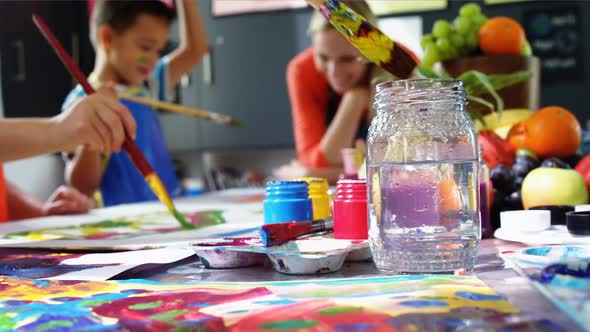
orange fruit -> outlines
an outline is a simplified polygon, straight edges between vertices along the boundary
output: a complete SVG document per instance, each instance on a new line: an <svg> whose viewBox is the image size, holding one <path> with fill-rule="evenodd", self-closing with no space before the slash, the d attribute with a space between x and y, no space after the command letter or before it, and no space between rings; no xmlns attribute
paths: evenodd
<svg viewBox="0 0 590 332"><path fill-rule="evenodd" d="M573 155L581 144L581 127L577 119L571 112L564 108L557 106L549 106L541 109L534 113L526 122L527 129L530 140L527 138L527 143L534 152L541 156L553 156L563 158Z"/></svg>
<svg viewBox="0 0 590 332"><path fill-rule="evenodd" d="M448 210L461 210L461 201L460 190L455 180L451 178L447 178L440 181L438 188L439 190L439 195L440 199L439 204L439 210L443 211Z"/></svg>
<svg viewBox="0 0 590 332"><path fill-rule="evenodd" d="M537 155L544 157L555 157L564 158L573 155L581 144L581 127L575 116L565 108L557 106L549 106L541 109L536 112L528 119L523 122L516 125L511 129L508 135L508 141L516 148L524 147L529 148L534 151Z"/></svg>
<svg viewBox="0 0 590 332"><path fill-rule="evenodd" d="M512 54L519 55L526 46L526 38L524 30L520 24L515 20L508 17L499 16L501 17L494 17L486 21L481 27L478 33L478 39L481 50L487 55L500 54Z"/></svg>

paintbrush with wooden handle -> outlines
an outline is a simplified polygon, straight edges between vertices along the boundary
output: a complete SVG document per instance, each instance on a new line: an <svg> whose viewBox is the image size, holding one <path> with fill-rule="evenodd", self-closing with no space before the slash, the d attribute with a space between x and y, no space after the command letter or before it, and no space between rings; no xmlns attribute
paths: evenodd
<svg viewBox="0 0 590 332"><path fill-rule="evenodd" d="M400 45L396 45L394 41L378 29L372 25L363 17L342 3L336 0L306 0L310 5L323 14L330 23L370 61L378 65L399 78L408 78L412 73L417 64L413 56Z"/></svg>
<svg viewBox="0 0 590 332"><path fill-rule="evenodd" d="M238 119L233 118L227 115L212 112L194 108L190 108L185 106L167 102L160 101L155 99L122 94L118 96L123 99L153 107L162 110L195 117L206 120L209 120L219 124L234 127L244 127L244 122Z"/></svg>
<svg viewBox="0 0 590 332"><path fill-rule="evenodd" d="M300 236L324 231L333 230L333 218L329 218L307 221L285 222L282 223L266 224L260 227L260 236L264 246L271 246L283 244Z"/></svg>

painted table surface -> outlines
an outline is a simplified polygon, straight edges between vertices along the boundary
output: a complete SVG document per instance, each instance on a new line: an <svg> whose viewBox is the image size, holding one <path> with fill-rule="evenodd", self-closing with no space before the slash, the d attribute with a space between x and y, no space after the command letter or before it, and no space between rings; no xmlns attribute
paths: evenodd
<svg viewBox="0 0 590 332"><path fill-rule="evenodd" d="M482 241L478 256L478 263L474 270L474 274L497 292L507 298L511 304L523 312L538 316L550 318L561 326L567 331L584 331L579 326L563 313L530 284L528 280L506 266L503 260L497 256L499 252L527 247L521 244L494 239L487 239ZM320 279L343 278L380 275L373 263L348 262L337 272L321 275L298 276L279 273L269 266L263 266L235 269L206 269L201 263L194 259L188 259L164 271L151 271L135 273L132 271L122 276L126 278L143 278L156 281L173 282L196 282L200 281L215 282L230 282L279 281L309 279Z"/></svg>
<svg viewBox="0 0 590 332"><path fill-rule="evenodd" d="M236 269L206 269L194 256L179 262L152 269L132 269L114 278L118 279L138 278L173 283L198 282L248 282L345 278L380 275L372 263L346 263L339 271L322 275L288 275L277 272L270 266L260 266ZM480 248L478 262L474 272L476 276L500 294L505 296L517 308L524 312L539 316L550 318L568 331L577 331L581 329L531 285L528 280L509 268L505 267L504 262L497 254L504 251L526 247L522 244L497 240L483 240ZM246 192L224 192L203 196L196 200L178 201L178 207L190 212L206 207L209 214L227 207L229 202L231 206L240 205L238 210L228 208L224 214L225 220L222 224L214 223L203 229L194 231L200 236L234 231L259 224L261 215L260 207L264 191L253 190ZM78 216L58 219L61 224L58 232L50 233L59 236L76 236L77 245L81 247L91 247L87 244L99 243L101 247L127 247L131 244L138 249L143 247L153 239L149 235L155 236L164 245L176 242L182 242L191 237L190 232L171 232L161 235L161 225L157 223L159 234L151 234L152 230L139 229L145 237L133 237L106 239L97 239L94 234L79 233L78 227L72 231L72 225L79 225L81 221ZM115 209L104 209L86 217L85 222L91 224L93 231L98 222L109 216L130 215L130 211L148 213L160 207L138 205ZM48 222L53 220L38 219L22 223L0 226L0 234L17 234L31 228L45 230ZM44 243L53 247L72 247L72 239L59 239L35 239L32 243ZM202 214L203 221L217 220L215 215ZM164 220L160 222L167 227L178 227L173 221ZM3 241L22 241L24 239L11 237ZM1 246L11 244L0 241ZM24 238L28 243L30 238ZM134 233L139 230L131 229Z"/></svg>

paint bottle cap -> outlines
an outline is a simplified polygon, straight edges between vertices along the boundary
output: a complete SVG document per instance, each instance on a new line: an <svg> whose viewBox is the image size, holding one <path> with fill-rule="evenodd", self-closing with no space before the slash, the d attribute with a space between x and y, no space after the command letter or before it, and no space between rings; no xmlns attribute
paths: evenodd
<svg viewBox="0 0 590 332"><path fill-rule="evenodd" d="M303 181L275 181L267 183L266 189L266 198L263 203L264 211L264 220L266 224L271 224L280 222L305 221L312 220L313 216L312 209L312 201L309 197L308 190L308 184Z"/></svg>
<svg viewBox="0 0 590 332"><path fill-rule="evenodd" d="M203 194L205 191L203 180L199 178L185 178L182 182L182 183L184 190L186 196L197 196Z"/></svg>
<svg viewBox="0 0 590 332"><path fill-rule="evenodd" d="M575 208L575 212L590 211L590 204L585 204L581 205L576 205Z"/></svg>
<svg viewBox="0 0 590 332"><path fill-rule="evenodd" d="M313 213L313 218L314 220L326 218L332 216L332 213L330 203L330 197L328 193L329 186L328 182L325 178L313 177L304 177L306 178L296 179L296 181L304 181L308 183L309 189L309 198L312 199Z"/></svg>
<svg viewBox="0 0 590 332"><path fill-rule="evenodd" d="M368 229L367 190L367 185L366 180L340 180L337 184L337 191L336 198L334 202L334 237L337 239L352 239L363 240L368 238Z"/></svg>
<svg viewBox="0 0 590 332"><path fill-rule="evenodd" d="M500 213L501 228L506 231L521 232L539 232L550 228L551 224L551 212L546 210L516 210L514 211L504 211Z"/></svg>
<svg viewBox="0 0 590 332"><path fill-rule="evenodd" d="M538 206L528 208L531 210L546 210L550 211L551 215L551 225L566 225L566 213L569 212L574 211L574 207L567 205L548 205L546 206Z"/></svg>
<svg viewBox="0 0 590 332"><path fill-rule="evenodd" d="M305 178L300 178L293 180L296 181L303 181L307 183L308 183L309 194L311 198L312 195L327 195L328 193L329 186L327 181L325 178L315 177L303 177Z"/></svg>
<svg viewBox="0 0 590 332"><path fill-rule="evenodd" d="M590 211L579 211L575 212L570 212L566 213L566 221L568 232L575 235L590 235Z"/></svg>

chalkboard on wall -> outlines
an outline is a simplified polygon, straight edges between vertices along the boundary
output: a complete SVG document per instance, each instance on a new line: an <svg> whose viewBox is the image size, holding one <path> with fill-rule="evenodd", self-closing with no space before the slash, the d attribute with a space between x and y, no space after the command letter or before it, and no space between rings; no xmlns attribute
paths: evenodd
<svg viewBox="0 0 590 332"><path fill-rule="evenodd" d="M582 22L580 8L574 6L570 7L562 7L524 10L524 27L534 55L538 56L541 60L541 77L544 85L558 82L580 80L584 78Z"/></svg>

